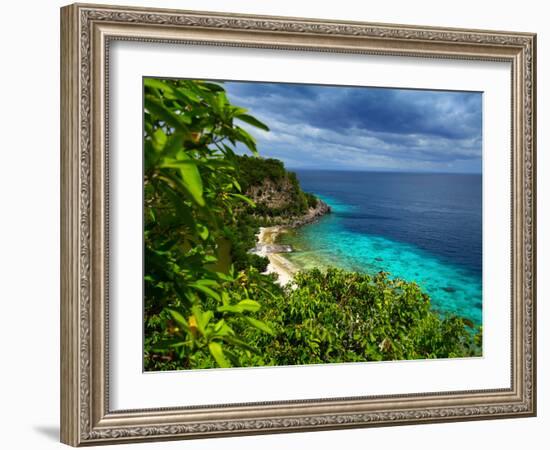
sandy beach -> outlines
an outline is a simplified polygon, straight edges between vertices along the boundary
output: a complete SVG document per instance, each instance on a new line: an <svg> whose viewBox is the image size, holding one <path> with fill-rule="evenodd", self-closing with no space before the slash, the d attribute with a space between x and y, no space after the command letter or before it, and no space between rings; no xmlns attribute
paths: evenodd
<svg viewBox="0 0 550 450"><path fill-rule="evenodd" d="M276 273L278 277L277 283L283 286L292 281L293 275L297 272L298 268L285 258L283 255L292 251L290 247L278 245L276 243L277 236L284 231L284 227L280 226L273 226L271 227L260 227L257 237L257 245L254 251L255 254L267 257L269 262L265 273Z"/></svg>

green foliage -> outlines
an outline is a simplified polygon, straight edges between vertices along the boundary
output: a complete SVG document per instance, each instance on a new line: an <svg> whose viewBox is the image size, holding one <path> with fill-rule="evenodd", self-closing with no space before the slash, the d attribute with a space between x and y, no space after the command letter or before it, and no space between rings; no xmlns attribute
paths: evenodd
<svg viewBox="0 0 550 450"><path fill-rule="evenodd" d="M307 204L309 208L313 208L317 207L318 201L317 196L316 198L313 194L305 192L304 194Z"/></svg>
<svg viewBox="0 0 550 450"><path fill-rule="evenodd" d="M239 120L266 130L267 126L247 114L245 109L231 105L222 87L217 84L186 80L163 80L146 78L144 82L145 166L144 180L145 224L144 231L145 251L145 367L149 370L159 369L225 366L239 363L239 352L249 352L249 347L238 339L235 329L258 328L260 321L254 317L261 305L248 297L247 291L241 287L241 274L235 272L224 252L231 235L231 226L235 224L235 210L253 205L250 199L243 195L235 174L238 166L234 148L239 143L247 147L253 154L257 154L255 140L235 122ZM265 333L269 326L262 324Z"/></svg>
<svg viewBox="0 0 550 450"><path fill-rule="evenodd" d="M235 270L240 271L245 270L250 267L255 268L260 273L266 270L268 263L268 259L249 252L256 246L256 235L259 227L263 225L262 221L253 215L242 211L236 215L236 221L234 226L227 227L227 236L231 246L231 260Z"/></svg>
<svg viewBox="0 0 550 450"><path fill-rule="evenodd" d="M262 185L265 180L269 180L275 183L279 183L285 178L287 174L282 161L270 158L264 158L250 157L246 155L238 156L238 176L240 185L245 193L250 187Z"/></svg>
<svg viewBox="0 0 550 450"><path fill-rule="evenodd" d="M336 270L302 272L295 276L295 288L280 288L272 276L262 275L268 260L248 252L255 244L258 227L298 216L317 205L316 197L301 190L295 174L286 171L280 160L257 158L256 145L251 135L239 126L239 121L266 131L267 126L248 114L245 109L230 104L222 85L198 81L145 79L144 84L144 162L144 240L145 244L144 363L146 370L157 370L244 366L281 365L467 356L480 354L482 334L470 332L461 318L440 316L431 309L429 299L416 284L394 279L383 273L373 276ZM262 189L270 189L266 197L276 194L285 201L276 208L266 200ZM246 147L254 156L240 156L235 153L237 144Z"/></svg>
<svg viewBox="0 0 550 450"><path fill-rule="evenodd" d="M479 355L480 334L474 336L465 328L463 319L455 316L441 317L431 309L429 299L416 284L389 278L385 272L373 276L330 269L324 273L318 270L298 273L295 278L296 288L286 290L283 297L272 295L264 295L264 306L261 318L272 327L275 333L274 337L256 334L250 330L244 334L248 341L257 342L256 346L262 349L265 365L282 365L363 361L402 360Z"/></svg>

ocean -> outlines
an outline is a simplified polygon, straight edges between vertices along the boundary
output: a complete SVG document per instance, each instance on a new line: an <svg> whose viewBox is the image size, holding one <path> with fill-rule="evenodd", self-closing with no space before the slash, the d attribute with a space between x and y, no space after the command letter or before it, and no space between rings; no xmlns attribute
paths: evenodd
<svg viewBox="0 0 550 450"><path fill-rule="evenodd" d="M314 193L332 207L332 213L311 224L281 235L279 242L292 245L294 252L284 256L301 269L335 267L372 274L382 271L389 272L391 276L418 283L431 298L433 308L443 314L450 313L464 317L479 325L482 321L482 176L475 174L439 174L296 170L303 191Z"/></svg>

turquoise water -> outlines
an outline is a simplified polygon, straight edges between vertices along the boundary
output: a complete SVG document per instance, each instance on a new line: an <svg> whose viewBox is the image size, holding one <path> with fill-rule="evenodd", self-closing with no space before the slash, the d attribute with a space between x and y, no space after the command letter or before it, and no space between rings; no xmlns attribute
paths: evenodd
<svg viewBox="0 0 550 450"><path fill-rule="evenodd" d="M434 309L442 313L453 313L469 319L476 324L482 324L482 292L481 271L473 270L469 266L453 263L447 259L421 248L417 245L392 239L385 236L354 231L346 222L348 217L356 216L360 206L345 203L337 198L316 193L332 207L332 214L323 217L317 222L283 234L279 242L292 245L294 252L284 256L301 269L324 268L334 266L347 270L373 274L382 271L389 272L394 277L416 282L431 298Z"/></svg>

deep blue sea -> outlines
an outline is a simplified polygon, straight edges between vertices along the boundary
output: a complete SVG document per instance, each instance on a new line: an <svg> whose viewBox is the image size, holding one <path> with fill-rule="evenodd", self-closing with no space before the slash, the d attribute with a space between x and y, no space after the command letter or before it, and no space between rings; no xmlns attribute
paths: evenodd
<svg viewBox="0 0 550 450"><path fill-rule="evenodd" d="M434 308L443 313L455 313L480 325L482 318L482 176L474 174L435 174L333 171L296 171L303 190L317 195L332 207L332 214L325 216L316 223L302 227L281 237L281 241L292 245L295 251L287 256L293 263L302 268L337 266L344 269L369 273L385 271L393 276L416 282L430 295Z"/></svg>

